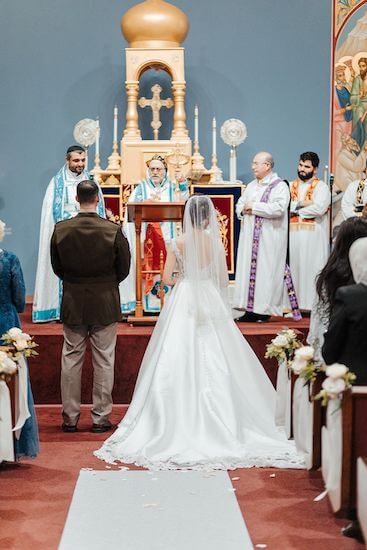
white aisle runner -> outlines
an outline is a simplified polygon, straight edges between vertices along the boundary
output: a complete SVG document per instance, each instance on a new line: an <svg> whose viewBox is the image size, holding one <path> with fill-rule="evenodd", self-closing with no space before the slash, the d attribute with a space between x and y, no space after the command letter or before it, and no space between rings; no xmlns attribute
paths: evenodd
<svg viewBox="0 0 367 550"><path fill-rule="evenodd" d="M253 548L246 526L242 517L232 485L227 472L163 471L158 472L138 471L113 470L109 471L81 471L77 482L60 545L58 550L246 550Z"/></svg>

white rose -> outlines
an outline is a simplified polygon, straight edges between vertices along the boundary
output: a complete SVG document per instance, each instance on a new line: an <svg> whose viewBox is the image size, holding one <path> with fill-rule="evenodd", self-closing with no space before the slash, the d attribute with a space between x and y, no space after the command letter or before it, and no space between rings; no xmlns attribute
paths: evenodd
<svg viewBox="0 0 367 550"><path fill-rule="evenodd" d="M304 346L300 348L298 348L295 352L295 357L296 357L305 361L307 361L313 359L314 355L314 348L311 346Z"/></svg>
<svg viewBox="0 0 367 550"><path fill-rule="evenodd" d="M336 379L341 378L345 376L349 369L344 365L342 364L334 363L326 368L326 376L331 377L329 378Z"/></svg>
<svg viewBox="0 0 367 550"><path fill-rule="evenodd" d="M19 337L20 334L22 334L22 330L20 328L14 327L10 329L9 328L8 333L11 338L15 338Z"/></svg>
<svg viewBox="0 0 367 550"><path fill-rule="evenodd" d="M293 340L297 337L295 332L293 331L295 330L289 329L284 333L288 338L289 339Z"/></svg>
<svg viewBox="0 0 367 550"><path fill-rule="evenodd" d="M20 338L14 340L14 345L18 351L22 351L28 348L28 344L26 340Z"/></svg>
<svg viewBox="0 0 367 550"><path fill-rule="evenodd" d="M326 378L322 384L323 389L329 394L330 394L336 397L337 396L342 392L345 390L346 386L345 381L341 378Z"/></svg>
<svg viewBox="0 0 367 550"><path fill-rule="evenodd" d="M272 341L272 343L276 346L280 347L284 347L287 346L288 342L287 338L283 335L277 335Z"/></svg>
<svg viewBox="0 0 367 550"><path fill-rule="evenodd" d="M300 374L303 369L307 366L307 361L302 358L296 357L295 358L291 363L291 367L294 373L298 375Z"/></svg>
<svg viewBox="0 0 367 550"><path fill-rule="evenodd" d="M28 341L31 340L31 336L28 334L23 332L19 335L18 335L16 339L18 340L20 339Z"/></svg>
<svg viewBox="0 0 367 550"><path fill-rule="evenodd" d="M0 370L2 373L9 374L13 374L17 371L17 366L15 362L10 359L4 352L0 352Z"/></svg>

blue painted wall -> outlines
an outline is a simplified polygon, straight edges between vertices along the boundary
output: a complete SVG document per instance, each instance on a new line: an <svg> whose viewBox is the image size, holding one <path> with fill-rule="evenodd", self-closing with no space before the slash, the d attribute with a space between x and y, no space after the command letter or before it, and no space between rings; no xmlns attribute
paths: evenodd
<svg viewBox="0 0 367 550"><path fill-rule="evenodd" d="M50 179L62 165L66 148L73 143L72 129L81 118L99 116L102 128L101 155L104 160L111 152L113 105L117 103L120 113L119 127L122 131L125 111L125 70L124 49L127 45L120 32L120 18L136 1L59 0L55 3L48 0L2 2L0 36L0 118L1 136L0 159L0 216L12 229L12 235L7 236L4 246L18 254L24 269L28 294L33 293L38 247L39 220L43 195ZM331 0L198 0L174 0L175 4L184 10L190 19L190 31L185 42L187 91L186 104L189 131L193 138L193 112L195 103L199 104L201 152L210 166L211 144L210 126L212 117L216 115L218 127L228 118L235 117L244 121L248 129L248 140L239 148L238 175L244 181L251 179L250 162L256 150L267 149L274 154L277 171L284 177L294 177L299 152L312 149L320 154L322 164L327 163L329 124L329 89ZM218 140L219 164L228 175L228 147Z"/></svg>

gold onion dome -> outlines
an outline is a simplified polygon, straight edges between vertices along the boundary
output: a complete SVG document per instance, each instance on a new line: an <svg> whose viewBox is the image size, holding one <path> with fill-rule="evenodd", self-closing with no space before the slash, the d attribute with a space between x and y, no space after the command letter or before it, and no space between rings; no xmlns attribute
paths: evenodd
<svg viewBox="0 0 367 550"><path fill-rule="evenodd" d="M146 0L128 10L123 16L121 20L121 30L130 47L145 47L150 48L173 47L179 47L186 37L189 29L189 23L188 18L184 12L175 6L163 0Z"/></svg>

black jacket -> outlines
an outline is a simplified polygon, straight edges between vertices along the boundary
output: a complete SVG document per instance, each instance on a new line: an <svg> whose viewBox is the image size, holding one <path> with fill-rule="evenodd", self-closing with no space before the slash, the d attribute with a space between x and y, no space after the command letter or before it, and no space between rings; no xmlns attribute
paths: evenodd
<svg viewBox="0 0 367 550"><path fill-rule="evenodd" d="M65 323L71 325L107 325L121 320L120 300L118 286L121 281L128 276L130 265L130 252L127 240L123 235L119 226L100 217L95 213L80 212L75 218L59 222L55 226L51 241L51 261L54 272L63 282L63 293L61 309L61 320Z"/></svg>
<svg viewBox="0 0 367 550"><path fill-rule="evenodd" d="M343 286L337 290L328 330L325 334L325 339L322 352L325 362L329 365L335 362L345 364L357 377L355 385L367 385L367 287L363 284L355 284L348 286Z"/></svg>

